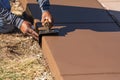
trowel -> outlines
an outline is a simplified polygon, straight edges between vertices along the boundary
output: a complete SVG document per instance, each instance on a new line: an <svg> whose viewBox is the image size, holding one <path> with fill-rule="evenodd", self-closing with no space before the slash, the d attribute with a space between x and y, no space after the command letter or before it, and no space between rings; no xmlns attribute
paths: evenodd
<svg viewBox="0 0 120 80"><path fill-rule="evenodd" d="M46 19L43 25L43 27L37 27L36 32L38 32L39 36L39 42L41 45L42 37L43 36L54 36L58 35L59 31L60 30L53 28L55 27L51 28L49 28L53 26L52 25L48 20L49 19Z"/></svg>

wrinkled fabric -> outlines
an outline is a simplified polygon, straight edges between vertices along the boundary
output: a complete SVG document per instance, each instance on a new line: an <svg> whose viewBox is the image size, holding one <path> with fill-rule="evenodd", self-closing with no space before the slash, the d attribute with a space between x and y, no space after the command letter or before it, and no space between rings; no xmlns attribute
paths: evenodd
<svg viewBox="0 0 120 80"><path fill-rule="evenodd" d="M50 4L49 0L37 0L42 11L43 12L49 9Z"/></svg>
<svg viewBox="0 0 120 80"><path fill-rule="evenodd" d="M11 7L10 6L9 0L0 0L0 5L4 8L10 11Z"/></svg>

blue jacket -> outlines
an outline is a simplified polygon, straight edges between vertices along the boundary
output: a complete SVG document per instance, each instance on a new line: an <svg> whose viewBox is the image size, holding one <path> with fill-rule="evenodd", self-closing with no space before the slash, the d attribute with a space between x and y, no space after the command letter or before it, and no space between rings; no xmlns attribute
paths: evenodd
<svg viewBox="0 0 120 80"><path fill-rule="evenodd" d="M24 20L11 13L10 10L11 7L10 6L9 0L0 0L0 18L2 16L3 17L7 20L8 24L12 24L19 28L20 28L21 25ZM42 12L43 12L49 9L50 3L49 5L49 0L37 0L37 2L38 2Z"/></svg>

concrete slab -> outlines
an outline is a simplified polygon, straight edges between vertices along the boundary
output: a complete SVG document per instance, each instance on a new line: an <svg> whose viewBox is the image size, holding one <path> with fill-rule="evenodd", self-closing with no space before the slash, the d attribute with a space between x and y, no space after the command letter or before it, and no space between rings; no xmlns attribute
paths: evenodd
<svg viewBox="0 0 120 80"><path fill-rule="evenodd" d="M24 9L25 12L27 1L25 0L18 0L21 2L22 6Z"/></svg>
<svg viewBox="0 0 120 80"><path fill-rule="evenodd" d="M64 76L64 80L119 80L120 78L120 74L114 75L115 74L111 75L106 75L102 74L104 75L87 75L73 76Z"/></svg>
<svg viewBox="0 0 120 80"><path fill-rule="evenodd" d="M107 0L107 1L102 0L98 0L110 13L115 19L116 21L120 23L120 9L119 4L120 6L120 0L109 0L111 1Z"/></svg>
<svg viewBox="0 0 120 80"><path fill-rule="evenodd" d="M120 6L119 8L120 2L120 1L118 2L105 2L104 4L108 10L120 11Z"/></svg>
<svg viewBox="0 0 120 80"><path fill-rule="evenodd" d="M21 3L24 9L25 11L28 3L29 5L30 3L33 4L33 3L36 4L37 4L36 0L19 0Z"/></svg>
<svg viewBox="0 0 120 80"><path fill-rule="evenodd" d="M51 0L51 5L52 3L51 9L52 10L50 10L53 15L55 20L54 19L55 23L63 23L78 22L113 22L109 15L106 12L103 8L97 1L98 0L91 0L89 3L89 0L65 0L55 1L57 0Z"/></svg>
<svg viewBox="0 0 120 80"><path fill-rule="evenodd" d="M62 80L63 76L61 75L71 75L94 74L101 74L120 73L120 62L119 64L120 57L119 59L120 53L120 48L119 50L120 44L120 29L116 24L108 23L110 24L106 23L102 24L103 23L98 24L94 24L90 23L92 24L71 24L64 25L68 27L66 27L60 30L60 35L59 37L53 36L55 37L51 36L43 37L42 44L42 48L47 60L52 72L57 78L56 80ZM72 80L77 80L77 78L76 78Z"/></svg>
<svg viewBox="0 0 120 80"><path fill-rule="evenodd" d="M120 1L120 0L99 0L97 1L106 2L113 2Z"/></svg>
<svg viewBox="0 0 120 80"><path fill-rule="evenodd" d="M54 0L50 0L50 3L53 5L63 5L68 6L81 7L85 7L94 8L103 9L103 7L96 1L98 0L91 0L89 3L89 0L73 0L75 1L71 0L62 0L58 1Z"/></svg>
<svg viewBox="0 0 120 80"><path fill-rule="evenodd" d="M55 78L55 80L81 80L79 79L86 80L90 79L94 80L99 79L106 80L110 78L113 79L119 79L120 69L119 57L120 49L119 50L120 44L120 28L116 25L112 19L99 3L95 0L67 0L62 1L64 0L59 1L55 0L51 0L51 2L52 6L51 6L50 10L54 17L55 21L56 24L57 22L57 26L64 26L60 31L60 32L59 36L44 36L42 39L42 46L43 52L46 58L50 68ZM28 0L28 7L30 14L34 20L34 24L39 18L40 21L41 16L41 12L39 6L36 2L35 0Z"/></svg>

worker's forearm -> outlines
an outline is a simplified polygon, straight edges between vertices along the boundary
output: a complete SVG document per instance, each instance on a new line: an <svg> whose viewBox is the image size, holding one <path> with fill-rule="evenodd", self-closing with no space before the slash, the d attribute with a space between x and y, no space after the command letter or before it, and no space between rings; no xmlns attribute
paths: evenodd
<svg viewBox="0 0 120 80"><path fill-rule="evenodd" d="M0 6L0 17L3 17L5 20L6 18L6 20L8 24L12 24L19 28L20 28L21 25L23 21L24 20L20 18L13 14L8 10Z"/></svg>
<svg viewBox="0 0 120 80"><path fill-rule="evenodd" d="M48 10L50 5L49 0L37 0L42 11L43 12L47 10Z"/></svg>

